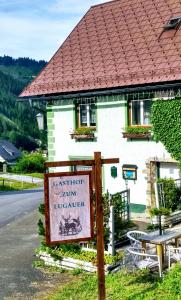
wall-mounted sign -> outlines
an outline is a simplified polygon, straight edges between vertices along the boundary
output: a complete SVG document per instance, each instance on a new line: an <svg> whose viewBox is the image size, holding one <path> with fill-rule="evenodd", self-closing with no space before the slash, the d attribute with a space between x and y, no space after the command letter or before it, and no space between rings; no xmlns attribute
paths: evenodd
<svg viewBox="0 0 181 300"><path fill-rule="evenodd" d="M122 167L122 171L123 179L128 180L136 180L137 178L137 168L139 168L135 165L124 164Z"/></svg>
<svg viewBox="0 0 181 300"><path fill-rule="evenodd" d="M93 236L93 215L91 179L91 171L76 171L78 172L60 173L53 173L45 174L45 210L46 232L46 240L47 244L54 244L64 242L69 242L87 240L91 239Z"/></svg>

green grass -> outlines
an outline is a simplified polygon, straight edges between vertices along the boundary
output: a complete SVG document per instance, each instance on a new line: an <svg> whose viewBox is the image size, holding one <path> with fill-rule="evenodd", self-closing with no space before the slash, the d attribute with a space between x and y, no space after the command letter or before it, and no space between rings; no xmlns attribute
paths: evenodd
<svg viewBox="0 0 181 300"><path fill-rule="evenodd" d="M22 175L34 177L35 178L39 178L43 179L44 178L44 174L42 173L27 173Z"/></svg>
<svg viewBox="0 0 181 300"><path fill-rule="evenodd" d="M110 274L106 276L106 299L109 300L181 300L181 264L177 264L177 266L167 273L162 280L158 277L156 273L150 273L148 270L136 271L134 273L123 270L115 274ZM97 293L97 279L96 275L85 274L80 274L74 277L76 279L65 285L60 287L56 293L47 295L46 297L42 298L42 300L94 300L98 299Z"/></svg>
<svg viewBox="0 0 181 300"><path fill-rule="evenodd" d="M5 178L7 179L0 178L0 191L7 191L18 190L34 188L38 187L40 185L34 184L36 183L31 183L23 182L15 180L9 179Z"/></svg>

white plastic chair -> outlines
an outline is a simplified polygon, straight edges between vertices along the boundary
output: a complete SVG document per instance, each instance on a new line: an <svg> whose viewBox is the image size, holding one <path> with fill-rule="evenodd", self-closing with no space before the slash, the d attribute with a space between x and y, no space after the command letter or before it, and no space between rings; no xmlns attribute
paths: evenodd
<svg viewBox="0 0 181 300"><path fill-rule="evenodd" d="M147 235L147 233L142 231L135 230L133 231L129 231L127 232L127 236L129 239L131 247L135 247L133 248L138 249L142 248L142 244L139 240L140 237L144 235Z"/></svg>
<svg viewBox="0 0 181 300"><path fill-rule="evenodd" d="M181 261L181 247L176 247L178 248L174 247L169 247L168 250L168 266L169 270L171 266L171 261L172 259L177 262L180 261Z"/></svg>
<svg viewBox="0 0 181 300"><path fill-rule="evenodd" d="M165 256L168 250L169 252L169 247L173 246L174 248L174 243L175 243L174 239L165 243ZM181 231L181 227L180 226L176 226L171 228L167 229L170 231ZM181 246L181 244L180 242L178 246Z"/></svg>
<svg viewBox="0 0 181 300"><path fill-rule="evenodd" d="M146 253L144 251L146 250L144 249L135 250L134 247L129 247L127 250L129 254L130 254L132 259L135 266L140 269L149 268L150 270L155 268L158 267L159 272L159 276L162 277L162 274L160 260L158 255Z"/></svg>
<svg viewBox="0 0 181 300"><path fill-rule="evenodd" d="M181 226L176 226L171 228L167 229L170 231L177 231L181 232ZM169 242L166 244L168 245L171 243ZM173 244L173 241L172 242ZM180 246L180 245L179 244L179 246Z"/></svg>

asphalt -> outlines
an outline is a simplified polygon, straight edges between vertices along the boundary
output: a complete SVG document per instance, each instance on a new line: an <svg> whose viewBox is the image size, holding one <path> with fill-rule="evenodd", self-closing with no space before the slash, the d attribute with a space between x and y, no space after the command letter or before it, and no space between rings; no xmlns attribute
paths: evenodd
<svg viewBox="0 0 181 300"><path fill-rule="evenodd" d="M35 211L28 213L19 219L1 228L0 229L0 300L21 299L25 300L38 299L36 300L42 299L41 295L47 292L58 283L66 281L65 274L53 275L47 274L38 269L32 268L32 263L37 259L34 250L39 246L40 242L37 232L37 223L40 216L36 209Z"/></svg>

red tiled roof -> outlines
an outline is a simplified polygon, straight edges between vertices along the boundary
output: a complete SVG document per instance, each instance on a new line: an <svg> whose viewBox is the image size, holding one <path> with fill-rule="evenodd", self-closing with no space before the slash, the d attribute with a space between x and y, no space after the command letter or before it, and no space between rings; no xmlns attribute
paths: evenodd
<svg viewBox="0 0 181 300"><path fill-rule="evenodd" d="M74 29L46 66L30 85L24 89L20 96L30 96L92 90L142 84L181 80L181 26L177 29L163 30L163 26L168 22L171 17L176 17L181 16L181 4L180 0L116 0L91 7L90 9Z"/></svg>

